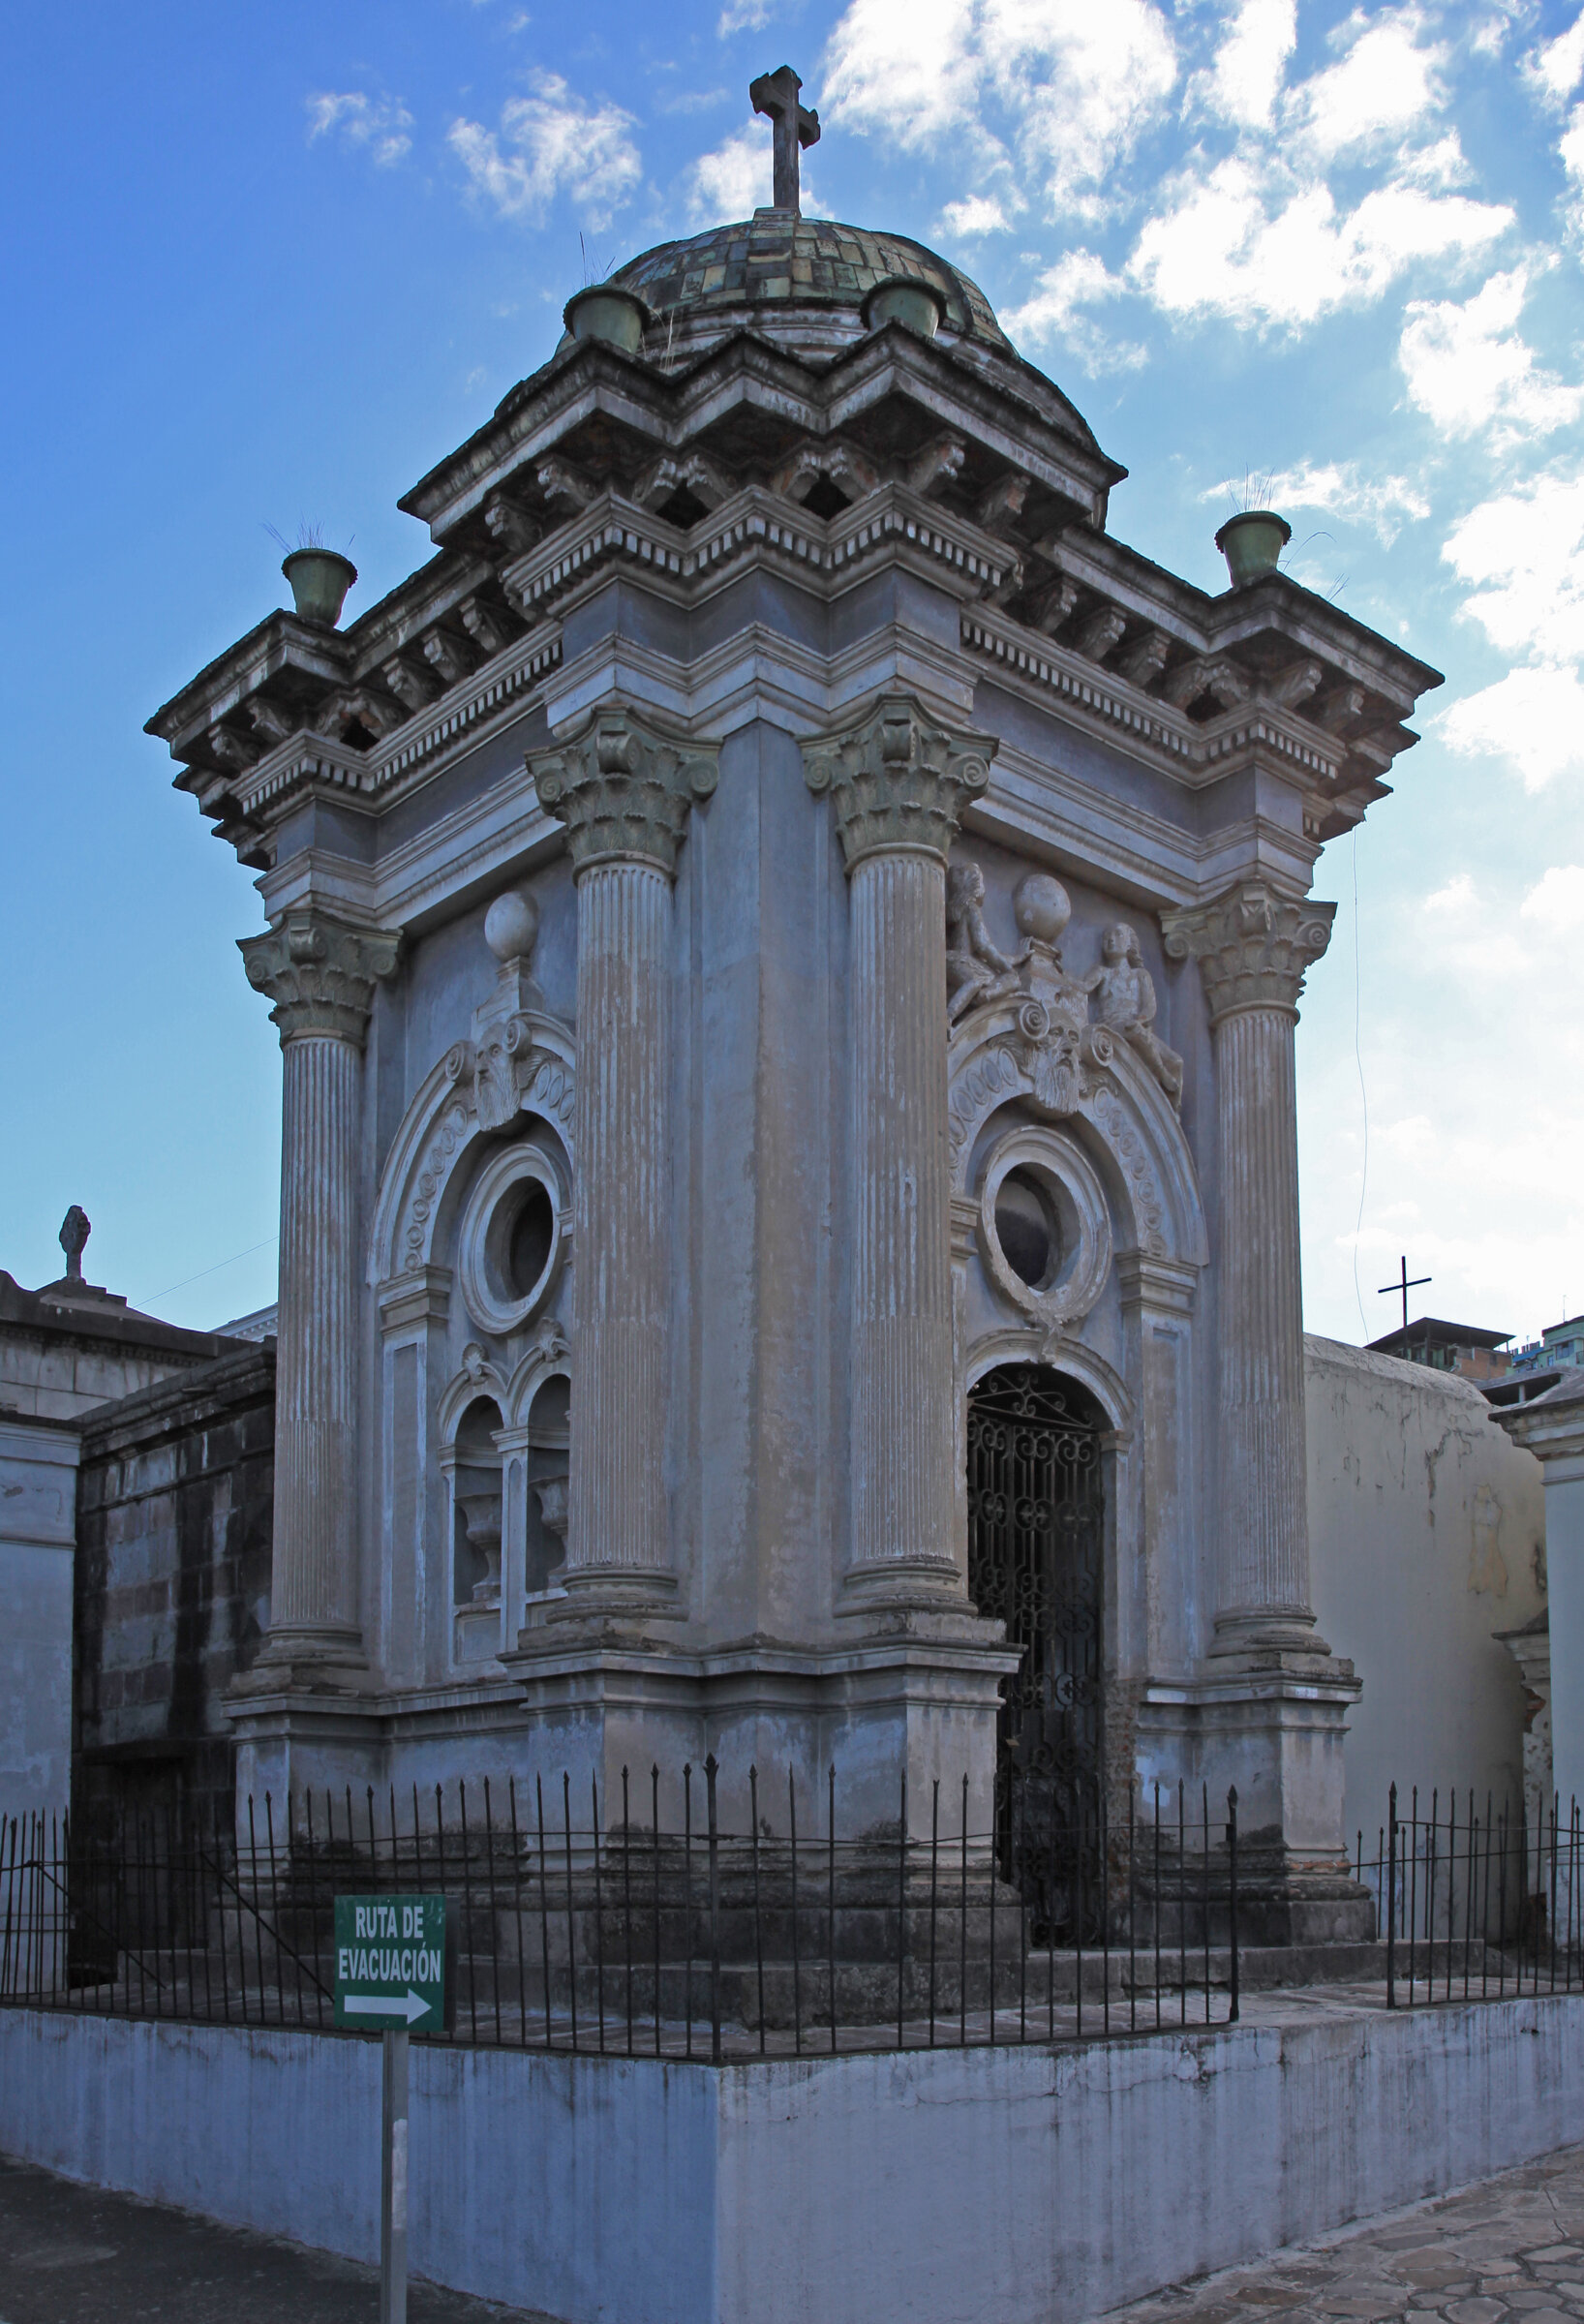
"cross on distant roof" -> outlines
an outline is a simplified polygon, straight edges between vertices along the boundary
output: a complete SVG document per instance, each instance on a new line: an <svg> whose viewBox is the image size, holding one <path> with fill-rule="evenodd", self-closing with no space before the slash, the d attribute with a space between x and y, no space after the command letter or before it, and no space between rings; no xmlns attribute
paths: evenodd
<svg viewBox="0 0 1584 2324"><path fill-rule="evenodd" d="M1402 1328L1405 1332L1408 1327L1407 1290L1431 1282L1433 1278L1427 1277L1409 1279L1406 1274L1406 1255L1400 1257L1400 1278L1379 1288L1377 1297L1391 1293L1400 1293L1402 1303Z"/></svg>
<svg viewBox="0 0 1584 2324"><path fill-rule="evenodd" d="M818 112L800 104L801 77L785 64L773 73L760 76L750 84L749 95L754 111L768 116L774 124L774 208L800 212L800 147L809 147L820 139Z"/></svg>

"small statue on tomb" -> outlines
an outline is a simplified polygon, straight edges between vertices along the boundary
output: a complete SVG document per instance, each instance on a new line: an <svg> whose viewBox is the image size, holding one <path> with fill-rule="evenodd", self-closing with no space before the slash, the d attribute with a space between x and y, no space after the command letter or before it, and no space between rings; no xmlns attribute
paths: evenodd
<svg viewBox="0 0 1584 2324"><path fill-rule="evenodd" d="M76 1283L82 1282L82 1254L91 1231L91 1223L80 1206L74 1204L69 1208L61 1227L58 1239L66 1256L67 1269L65 1281Z"/></svg>
<svg viewBox="0 0 1584 2324"><path fill-rule="evenodd" d="M1127 924L1115 923L1104 929L1101 944L1102 965L1087 982L1094 999L1096 1021L1128 1043L1143 1057L1169 1097L1178 1102L1183 1088L1183 1060L1151 1030L1157 1006L1152 977L1142 963L1137 933Z"/></svg>
<svg viewBox="0 0 1584 2324"><path fill-rule="evenodd" d="M968 861L949 867L946 897L948 1024L953 1024L972 1005L1020 992L1018 963L1001 953L990 939L983 913L985 877L979 864Z"/></svg>

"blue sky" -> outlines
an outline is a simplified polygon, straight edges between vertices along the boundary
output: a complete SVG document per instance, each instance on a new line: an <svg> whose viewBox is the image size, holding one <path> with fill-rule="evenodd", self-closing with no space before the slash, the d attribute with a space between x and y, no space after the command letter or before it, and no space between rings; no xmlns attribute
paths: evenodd
<svg viewBox="0 0 1584 2324"><path fill-rule="evenodd" d="M395 500L553 349L563 301L588 272L769 199L769 128L748 115L748 77L790 59L825 127L805 169L810 207L920 235L979 278L1022 349L1064 385L1132 476L1112 495L1112 530L1208 588L1224 585L1212 533L1251 476L1291 518L1295 574L1448 673L1388 799L1319 863L1315 890L1341 904L1299 1030L1307 1314L1312 1328L1357 1339L1388 1327L1394 1303L1376 1295L1406 1249L1429 1310L1526 1331L1584 1304L1584 1018L1576 967L1584 932L1584 23L1572 6L1299 7L1287 0L881 0L528 10L506 0L10 9L2 294L12 357L0 370L14 542L5 572L0 1062L11 1097L0 1153L0 1263L27 1284L59 1272L56 1226L74 1199L94 1218L88 1273L178 1321L211 1325L273 1296L280 1058L264 1008L244 983L233 940L262 925L252 878L212 840L143 719L285 594L266 527L317 522L360 566L353 614L422 560L427 539Z"/></svg>

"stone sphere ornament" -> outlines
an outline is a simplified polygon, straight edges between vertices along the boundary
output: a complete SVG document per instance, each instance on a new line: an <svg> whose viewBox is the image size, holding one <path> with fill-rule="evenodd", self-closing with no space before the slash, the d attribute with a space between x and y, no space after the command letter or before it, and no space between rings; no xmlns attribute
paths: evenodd
<svg viewBox="0 0 1584 2324"><path fill-rule="evenodd" d="M1015 923L1021 936L1052 947L1058 943L1071 916L1071 902L1065 888L1053 875L1034 872L1023 879L1015 892L1013 902Z"/></svg>
<svg viewBox="0 0 1584 2324"><path fill-rule="evenodd" d="M484 925L485 941L502 963L529 956L535 942L539 920L538 909L531 899L519 891L507 891L493 901L487 912Z"/></svg>

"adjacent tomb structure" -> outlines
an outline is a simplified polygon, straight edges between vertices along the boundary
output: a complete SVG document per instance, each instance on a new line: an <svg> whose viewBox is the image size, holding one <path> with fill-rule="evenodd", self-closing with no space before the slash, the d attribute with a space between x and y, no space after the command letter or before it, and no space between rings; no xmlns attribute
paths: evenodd
<svg viewBox="0 0 1584 2324"><path fill-rule="evenodd" d="M1430 670L1273 566L1208 596L1108 531L1118 468L1058 387L1017 353L974 283L914 241L798 214L797 152L818 130L785 71L754 85L777 126L776 207L645 255L570 302L563 344L405 498L436 554L350 627L277 612L209 666L152 720L217 833L256 869L269 929L241 946L286 1052L274 1563L269 1635L232 1697L242 1788L434 1782L487 1768L674 1769L714 1751L729 1794L753 1761L816 1785L836 1762L853 1831L883 1829L967 1771L981 1831L998 1764L1042 1769L1056 1802L1157 1778L1236 1788L1270 1934L1351 1934L1373 1925L1345 1870L1341 1748L1356 1676L1317 1631L1309 1584L1294 1072L1295 1008L1332 918L1308 893L1318 853L1378 799Z"/></svg>

